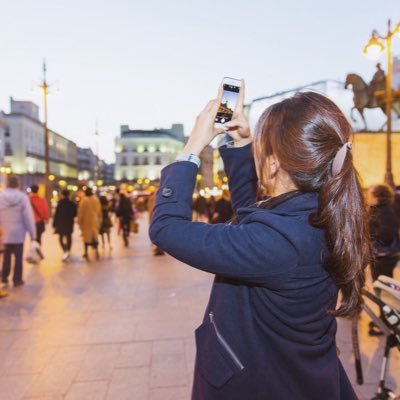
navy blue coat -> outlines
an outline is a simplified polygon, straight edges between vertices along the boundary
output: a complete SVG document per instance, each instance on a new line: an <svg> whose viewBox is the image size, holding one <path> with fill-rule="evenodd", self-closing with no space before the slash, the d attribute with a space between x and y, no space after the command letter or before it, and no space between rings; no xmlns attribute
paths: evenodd
<svg viewBox="0 0 400 400"><path fill-rule="evenodd" d="M197 166L190 162L176 162L163 169L149 233L152 241L169 254L189 265L216 275L203 322L195 332L197 349L192 400L244 400L288 399L305 400L355 399L355 395L337 355L335 340L337 322L327 311L336 308L338 289L321 264L321 254L326 251L325 232L309 225L309 215L317 210L318 193L306 193L293 197L271 209L247 207L255 203L257 179L250 145L240 148L225 148L221 150L232 198L232 205L239 218L238 225L212 224L191 221L192 194L196 180Z"/></svg>

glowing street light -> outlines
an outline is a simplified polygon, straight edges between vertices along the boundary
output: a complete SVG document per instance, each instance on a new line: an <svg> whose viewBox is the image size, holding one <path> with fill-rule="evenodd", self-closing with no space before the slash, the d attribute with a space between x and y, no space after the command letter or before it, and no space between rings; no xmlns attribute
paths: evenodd
<svg viewBox="0 0 400 400"><path fill-rule="evenodd" d="M394 181L392 171L392 162L391 139L391 120L392 98L392 69L393 65L392 46L392 39L394 35L400 35L400 21L396 26L394 30L391 30L391 22L389 18L388 23L387 32L386 36L382 36L375 30L373 31L368 43L364 48L363 53L370 57L378 55L385 50L387 51L387 65L386 88L385 92L386 98L386 108L385 108L387 119L386 154L386 165L385 182L394 188Z"/></svg>
<svg viewBox="0 0 400 400"><path fill-rule="evenodd" d="M385 48L384 46L376 35L375 30L372 34L370 39L366 46L364 47L363 52L367 57L373 60L377 60L382 52L383 52Z"/></svg>

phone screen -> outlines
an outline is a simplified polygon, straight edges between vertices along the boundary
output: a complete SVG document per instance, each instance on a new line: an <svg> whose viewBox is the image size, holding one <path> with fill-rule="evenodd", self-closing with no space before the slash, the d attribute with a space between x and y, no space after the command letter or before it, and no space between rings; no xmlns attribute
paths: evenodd
<svg viewBox="0 0 400 400"><path fill-rule="evenodd" d="M241 87L228 84L223 84L223 91L222 100L220 105L215 119L215 123L223 124L231 120L233 113L235 110L239 94L240 88Z"/></svg>

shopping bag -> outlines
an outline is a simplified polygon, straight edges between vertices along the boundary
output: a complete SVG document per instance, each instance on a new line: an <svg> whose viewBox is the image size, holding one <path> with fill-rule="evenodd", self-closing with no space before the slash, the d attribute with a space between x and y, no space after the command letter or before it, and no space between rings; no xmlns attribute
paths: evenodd
<svg viewBox="0 0 400 400"><path fill-rule="evenodd" d="M39 243L36 241L32 241L32 242L27 254L26 259L27 262L33 264L38 264L41 260L45 259Z"/></svg>
<svg viewBox="0 0 400 400"><path fill-rule="evenodd" d="M137 234L139 231L139 226L137 222L133 220L130 223L130 232Z"/></svg>

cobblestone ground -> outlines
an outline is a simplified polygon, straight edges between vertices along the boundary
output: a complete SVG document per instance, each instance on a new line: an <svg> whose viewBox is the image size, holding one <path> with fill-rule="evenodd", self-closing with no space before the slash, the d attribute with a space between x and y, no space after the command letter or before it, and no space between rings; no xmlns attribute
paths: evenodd
<svg viewBox="0 0 400 400"><path fill-rule="evenodd" d="M142 216L140 234L134 236L128 249L122 247L121 239L113 233L113 250L102 249L100 261L85 262L81 257L82 249L78 232L74 235L73 256L69 263L60 262L62 254L55 236L48 231L44 238L45 260L38 266L25 265L25 286L9 290L10 296L0 301L0 400L91 400L189 400L194 358L194 345L193 330L199 325L209 293L212 276L188 267L168 256L153 257L147 235L146 216ZM382 350L382 338L369 338L366 332L368 320L364 318L361 324L361 337L366 385L356 388L362 400L371 398L379 378ZM345 367L354 383L354 373L349 325L345 320L339 324L338 342ZM389 383L394 388L400 389L400 353L394 349L389 376Z"/></svg>

